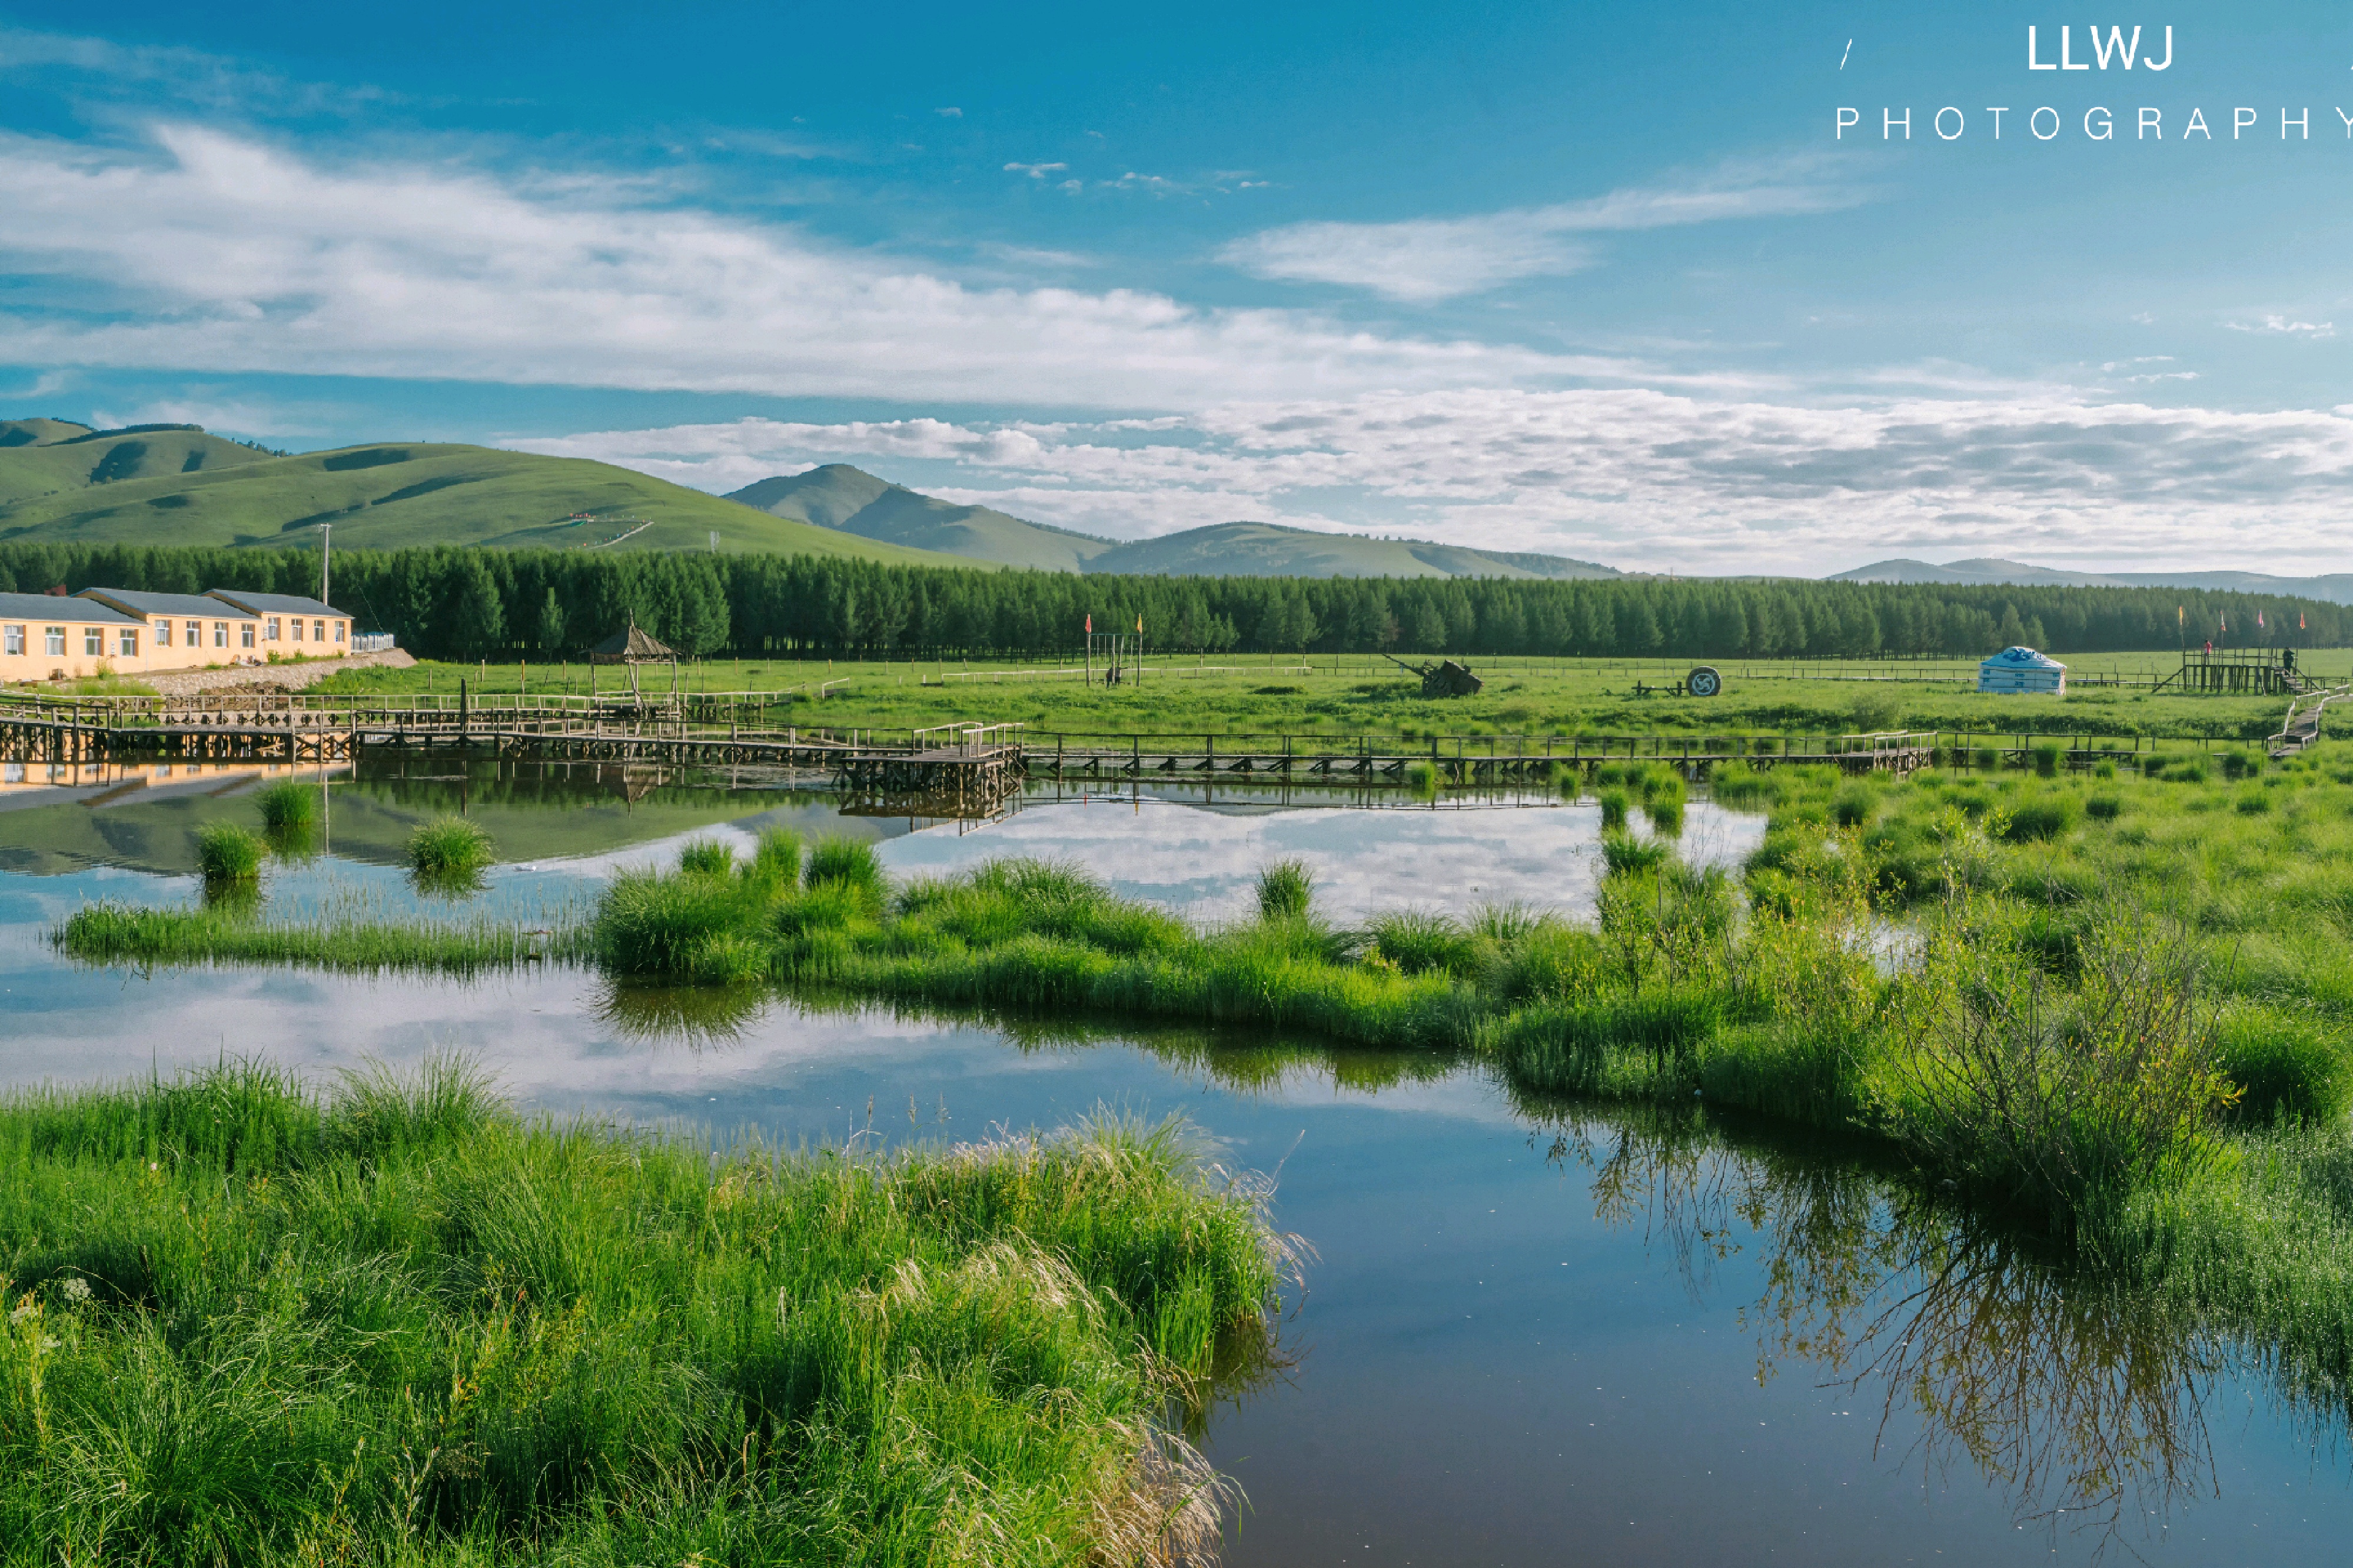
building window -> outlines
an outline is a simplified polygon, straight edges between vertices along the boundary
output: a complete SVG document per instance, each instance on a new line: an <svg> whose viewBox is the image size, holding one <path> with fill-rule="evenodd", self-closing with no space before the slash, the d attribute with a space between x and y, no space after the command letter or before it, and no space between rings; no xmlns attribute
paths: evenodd
<svg viewBox="0 0 2353 1568"><path fill-rule="evenodd" d="M256 627L253 622L248 621L241 624L241 645L244 648L250 649L256 646Z"/></svg>
<svg viewBox="0 0 2353 1568"><path fill-rule="evenodd" d="M217 621L213 623L213 646L217 648L225 648L228 647L227 623Z"/></svg>
<svg viewBox="0 0 2353 1568"><path fill-rule="evenodd" d="M291 636L291 640L298 641L303 640L304 633L304 624L301 618L294 617L290 619Z"/></svg>
<svg viewBox="0 0 2353 1568"><path fill-rule="evenodd" d="M192 649L202 647L202 622L191 620L185 623L185 645Z"/></svg>
<svg viewBox="0 0 2353 1568"><path fill-rule="evenodd" d="M26 627L22 625L9 625L0 628L0 652L9 656L23 656L26 650Z"/></svg>
<svg viewBox="0 0 2353 1568"><path fill-rule="evenodd" d="M172 622L168 619L158 619L153 624L155 636L155 646L160 648L172 647Z"/></svg>
<svg viewBox="0 0 2353 1568"><path fill-rule="evenodd" d="M45 647L47 655L52 657L62 657L66 654L67 635L65 626L45 626Z"/></svg>
<svg viewBox="0 0 2353 1568"><path fill-rule="evenodd" d="M83 638L85 656L95 658L103 656L103 629L97 626L84 627Z"/></svg>
<svg viewBox="0 0 2353 1568"><path fill-rule="evenodd" d="M326 642L326 626L323 619L312 622L313 640L322 643Z"/></svg>
<svg viewBox="0 0 2353 1568"><path fill-rule="evenodd" d="M334 631L335 641L339 644L345 642L346 638L347 623L340 622L335 623Z"/></svg>
<svg viewBox="0 0 2353 1568"><path fill-rule="evenodd" d="M267 620L265 640L275 641L280 640L280 619L276 616L269 616Z"/></svg>
<svg viewBox="0 0 2353 1568"><path fill-rule="evenodd" d="M120 631L118 642L119 656L127 658L136 658L138 653L138 631L133 628L124 628Z"/></svg>

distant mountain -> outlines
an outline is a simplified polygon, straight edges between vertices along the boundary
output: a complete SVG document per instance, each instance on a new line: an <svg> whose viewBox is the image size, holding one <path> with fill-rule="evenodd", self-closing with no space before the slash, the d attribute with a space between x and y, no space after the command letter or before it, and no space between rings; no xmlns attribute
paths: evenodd
<svg viewBox="0 0 2353 1568"><path fill-rule="evenodd" d="M1608 566L1543 554L1497 552L1440 543L1320 531L1261 522L1240 521L1206 526L1115 546L1094 557L1088 571L1145 574L1335 577L1472 577L1533 578L1612 577L1621 574Z"/></svg>
<svg viewBox="0 0 2353 1568"><path fill-rule="evenodd" d="M1108 541L1048 525L1030 522L985 507L959 504L913 491L845 464L828 464L796 476L769 477L724 498L774 515L881 542L1014 566L1071 572L1089 570L1088 562L1112 547Z"/></svg>
<svg viewBox="0 0 2353 1568"><path fill-rule="evenodd" d="M1831 580L1854 582L2021 585L2149 586L2266 594L2353 605L2353 573L2306 577L2284 577L2234 570L2181 573L2089 573L2041 567L2000 558L1974 558L1939 565L1910 558L1893 558L1834 575Z"/></svg>
<svg viewBox="0 0 2353 1568"><path fill-rule="evenodd" d="M332 523L337 545L384 549L441 544L672 551L723 550L854 556L909 564L967 565L971 563L780 518L714 496L604 463L448 444L382 444L280 458L187 426L154 426L99 433L60 420L0 422L0 541L277 547L314 543L319 522Z"/></svg>
<svg viewBox="0 0 2353 1568"><path fill-rule="evenodd" d="M1612 568L1552 555L1486 551L1426 542L1388 540L1254 522L1219 523L1148 540L1121 543L922 494L844 464L828 464L796 476L769 478L729 494L728 498L777 515L882 541L1017 566L1071 572L1190 575L1590 577L1620 575Z"/></svg>

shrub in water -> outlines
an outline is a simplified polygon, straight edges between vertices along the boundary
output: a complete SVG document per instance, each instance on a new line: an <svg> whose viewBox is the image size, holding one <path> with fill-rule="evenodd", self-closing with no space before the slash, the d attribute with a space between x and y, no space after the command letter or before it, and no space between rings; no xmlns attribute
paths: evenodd
<svg viewBox="0 0 2353 1568"><path fill-rule="evenodd" d="M1306 863L1295 858L1280 861L1262 868L1256 881L1256 900L1262 919L1292 919L1307 913L1313 899L1314 877Z"/></svg>
<svg viewBox="0 0 2353 1568"><path fill-rule="evenodd" d="M835 837L818 840L808 855L805 873L806 885L813 888L826 884L838 884L879 891L883 878L872 844L863 840Z"/></svg>
<svg viewBox="0 0 2353 1568"><path fill-rule="evenodd" d="M197 861L206 884L216 885L250 884L256 881L266 847L257 836L234 824L214 823L202 827L197 834Z"/></svg>
<svg viewBox="0 0 2353 1568"><path fill-rule="evenodd" d="M2231 750L2222 753L2221 761L2224 778L2234 780L2260 773L2263 767L2262 759L2256 754L2239 750Z"/></svg>
<svg viewBox="0 0 2353 1568"><path fill-rule="evenodd" d="M1407 787L1414 794L1424 797L1434 796L1440 787L1441 778L1440 770L1436 763L1426 760L1417 760L1408 764L1404 772L1404 778Z"/></svg>
<svg viewBox="0 0 2353 1568"><path fill-rule="evenodd" d="M283 779L269 784L257 797L262 820L266 827L275 832L310 824L314 818L318 805L317 792L291 779Z"/></svg>
<svg viewBox="0 0 2353 1568"><path fill-rule="evenodd" d="M493 852L491 837L477 824L463 816L446 816L420 826L412 832L406 847L410 868L426 877L461 877L478 873L491 863Z"/></svg>
<svg viewBox="0 0 2353 1568"><path fill-rule="evenodd" d="M1646 805L1646 812L1656 832L1670 836L1680 835L1683 826L1685 804L1682 797L1655 799Z"/></svg>
<svg viewBox="0 0 2353 1568"><path fill-rule="evenodd" d="M1997 749L1989 747L1977 748L1973 754L1973 763L1976 768L1991 771L2000 767L2001 755Z"/></svg>
<svg viewBox="0 0 2353 1568"><path fill-rule="evenodd" d="M1605 831L1622 830L1625 826L1630 802L1627 790L1618 787L1603 788L1598 793L1597 799L1601 810L1602 825Z"/></svg>
<svg viewBox="0 0 2353 1568"><path fill-rule="evenodd" d="M2112 781L2117 777L2117 768L2115 761L2104 759L2095 765L2093 771L2094 778L2104 781Z"/></svg>
<svg viewBox="0 0 2353 1568"><path fill-rule="evenodd" d="M733 851L730 846L715 840L702 839L691 842L681 848L678 867L681 872L708 875L726 875L733 869Z"/></svg>
<svg viewBox="0 0 2353 1568"><path fill-rule="evenodd" d="M1727 805L1741 806L1769 805L1778 800L1780 793L1768 772L1760 772L1746 763L1734 762L1719 765L1710 776L1710 791L1715 800Z"/></svg>
<svg viewBox="0 0 2353 1568"><path fill-rule="evenodd" d="M2056 777L2059 772L2063 752L2058 743L2042 742L2031 747L2031 754L2035 773L2043 777Z"/></svg>

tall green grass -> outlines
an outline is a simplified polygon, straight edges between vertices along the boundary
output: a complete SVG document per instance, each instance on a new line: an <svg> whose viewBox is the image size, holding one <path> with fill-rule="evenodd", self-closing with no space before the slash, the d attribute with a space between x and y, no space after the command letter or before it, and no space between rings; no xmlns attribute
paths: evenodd
<svg viewBox="0 0 2353 1568"><path fill-rule="evenodd" d="M309 826L316 819L319 805L317 792L292 779L282 779L267 785L256 797L262 820L266 827L275 833Z"/></svg>
<svg viewBox="0 0 2353 1568"><path fill-rule="evenodd" d="M213 823L200 828L197 835L197 861L204 881L210 887L249 886L258 881L259 867L268 847L248 830L231 824Z"/></svg>
<svg viewBox="0 0 2353 1568"><path fill-rule="evenodd" d="M412 831L406 848L410 869L425 877L462 878L477 875L491 864L496 853L490 834L478 824L464 816L446 816L418 826Z"/></svg>
<svg viewBox="0 0 2353 1568"><path fill-rule="evenodd" d="M269 1068L243 1065L123 1089L20 1091L0 1103L0 1547L15 1561L211 1564L754 1562L768 1563L1104 1563L1170 1560L1214 1546L1224 1489L1168 1422L1213 1396L1223 1369L1261 1363L1292 1254L1265 1224L1263 1186L1219 1173L1181 1128L1096 1120L1062 1132L878 1158L704 1144L588 1123L525 1122L463 1068L438 1062L415 1079L362 1073L323 1097Z"/></svg>

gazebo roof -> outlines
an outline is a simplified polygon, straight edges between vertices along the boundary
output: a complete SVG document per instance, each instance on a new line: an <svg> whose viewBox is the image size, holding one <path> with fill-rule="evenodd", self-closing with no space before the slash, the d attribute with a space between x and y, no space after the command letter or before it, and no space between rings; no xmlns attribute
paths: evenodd
<svg viewBox="0 0 2353 1568"><path fill-rule="evenodd" d="M590 648L591 662L611 664L632 664L677 661L675 652L643 631L632 621L625 632L615 634Z"/></svg>

